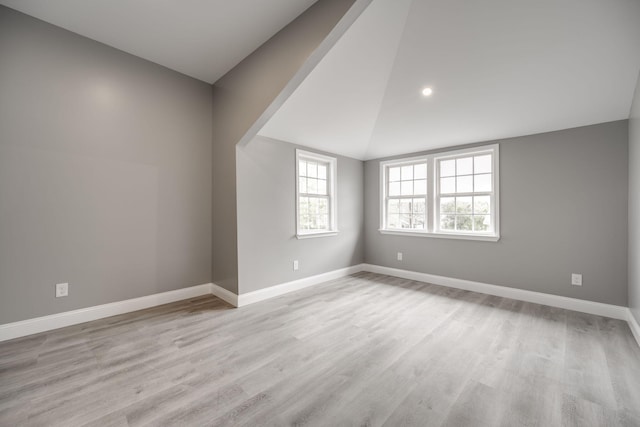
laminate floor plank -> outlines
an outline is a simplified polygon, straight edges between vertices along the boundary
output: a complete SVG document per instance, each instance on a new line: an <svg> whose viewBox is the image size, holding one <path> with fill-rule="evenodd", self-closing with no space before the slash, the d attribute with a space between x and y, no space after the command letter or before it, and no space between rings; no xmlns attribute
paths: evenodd
<svg viewBox="0 0 640 427"><path fill-rule="evenodd" d="M640 426L640 350L626 322L373 273L359 273L238 309L209 295L0 343L0 426L101 426L105 427L172 426L458 426Z"/></svg>

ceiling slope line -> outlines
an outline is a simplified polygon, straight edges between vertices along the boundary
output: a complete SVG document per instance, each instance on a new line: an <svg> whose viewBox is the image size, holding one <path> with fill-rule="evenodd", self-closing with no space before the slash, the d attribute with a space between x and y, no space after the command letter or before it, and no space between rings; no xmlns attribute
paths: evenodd
<svg viewBox="0 0 640 427"><path fill-rule="evenodd" d="M399 49L400 44L404 37L406 30L406 24L409 16L409 12L413 5L414 0L408 0L408 5L403 21L402 30L399 37L398 37L394 51L392 65L388 71L386 78L386 82L383 93L377 108L377 113L373 125L370 130L367 141L367 145L365 151L362 156L361 160L365 161L370 159L369 155L371 144L376 125L379 120L383 104L389 90L389 85L391 77L396 66Z"/></svg>
<svg viewBox="0 0 640 427"><path fill-rule="evenodd" d="M404 30L412 0L374 0L266 124L259 130L259 135L361 160L365 154L375 121L383 101L388 80L394 66L394 61Z"/></svg>
<svg viewBox="0 0 640 427"><path fill-rule="evenodd" d="M295 91L298 87L320 62L323 58L346 32L362 13L370 4L372 0L356 0L352 6L320 44L311 54L304 63L270 104L238 142L238 147L244 147L257 135L260 130Z"/></svg>

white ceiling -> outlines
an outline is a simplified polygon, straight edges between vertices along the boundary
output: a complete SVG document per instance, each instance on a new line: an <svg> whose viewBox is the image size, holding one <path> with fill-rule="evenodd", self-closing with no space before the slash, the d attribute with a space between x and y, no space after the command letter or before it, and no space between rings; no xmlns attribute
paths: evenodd
<svg viewBox="0 0 640 427"><path fill-rule="evenodd" d="M317 0L82 0L0 0L1 4L82 35L212 84Z"/></svg>
<svg viewBox="0 0 640 427"><path fill-rule="evenodd" d="M259 133L264 136L363 159L376 158L462 144L544 132L628 118L634 89L640 68L640 0L374 0L370 6ZM426 86L432 86L435 93L429 98L421 97L420 90Z"/></svg>

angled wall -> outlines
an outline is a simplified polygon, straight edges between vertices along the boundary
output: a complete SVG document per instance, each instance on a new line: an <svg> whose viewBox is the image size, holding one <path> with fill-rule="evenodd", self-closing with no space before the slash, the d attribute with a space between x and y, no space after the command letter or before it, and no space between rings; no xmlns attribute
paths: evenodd
<svg viewBox="0 0 640 427"><path fill-rule="evenodd" d="M212 274L213 282L232 292L239 293L238 280L237 213L236 180L236 144L247 144L267 120L279 107L368 4L371 0L320 0L250 55L213 85L213 116L212 257Z"/></svg>
<svg viewBox="0 0 640 427"><path fill-rule="evenodd" d="M210 85L7 8L0 5L0 324L202 284L211 282L211 89ZM69 282L69 297L54 298L54 284Z"/></svg>

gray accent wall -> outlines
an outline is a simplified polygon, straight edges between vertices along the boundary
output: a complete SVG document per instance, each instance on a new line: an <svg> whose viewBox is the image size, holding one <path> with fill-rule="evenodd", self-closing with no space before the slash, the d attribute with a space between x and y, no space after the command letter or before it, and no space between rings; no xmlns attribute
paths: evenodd
<svg viewBox="0 0 640 427"><path fill-rule="evenodd" d="M365 259L367 263L504 286L624 306L627 306L627 280L628 122L624 120L560 131L489 142L500 144L500 170L501 238L499 242L491 242L385 235L379 234L379 160L367 161L365 165ZM571 273L583 273L583 287L570 286ZM403 261L396 261L396 252L403 252Z"/></svg>
<svg viewBox="0 0 640 427"><path fill-rule="evenodd" d="M0 324L211 282L211 86L207 84L17 12L0 5ZM54 285L68 281L70 294L65 298L54 298Z"/></svg>
<svg viewBox="0 0 640 427"><path fill-rule="evenodd" d="M260 47L213 85L213 184L212 191L214 207L212 217L213 242L212 275L214 283L234 293L238 292L237 200L236 195L236 145L251 134L251 139L282 101L293 91L292 84L299 83L336 41L340 33L345 31L369 1L359 0L359 7L351 11L354 0L320 0Z"/></svg>
<svg viewBox="0 0 640 427"><path fill-rule="evenodd" d="M337 158L337 213L338 235L301 239L296 238L296 174L295 170L296 148L302 148L309 151L317 151L262 137L257 137L244 148L238 148L237 157L238 211L239 287L241 294L326 272L363 263L364 257L364 216L363 205L364 177L362 161L320 152ZM299 270L293 271L293 260L299 260Z"/></svg>
<svg viewBox="0 0 640 427"><path fill-rule="evenodd" d="M629 232L629 245L628 250L629 268L628 272L629 276L628 288L629 307L636 320L640 323L640 204L640 76L639 76L634 95L629 122L629 220L628 224Z"/></svg>

